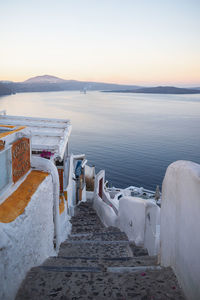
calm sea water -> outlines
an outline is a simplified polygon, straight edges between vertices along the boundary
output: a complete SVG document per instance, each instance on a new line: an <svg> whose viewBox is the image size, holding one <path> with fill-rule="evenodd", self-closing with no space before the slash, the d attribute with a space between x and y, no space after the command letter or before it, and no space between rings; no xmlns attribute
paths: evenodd
<svg viewBox="0 0 200 300"><path fill-rule="evenodd" d="M73 127L70 143L71 152L75 154L80 153L86 153L90 165L95 165L97 170L106 169L106 176L111 186L126 187L130 185L142 186L154 190L157 184L161 185L167 166L172 162L178 160L189 160L200 163L200 95L164 95L142 94L121 94L94 92L89 92L85 95L78 92L47 92L45 93L23 93L0 98L0 109L6 109L8 114L48 117L65 118L71 119Z"/></svg>

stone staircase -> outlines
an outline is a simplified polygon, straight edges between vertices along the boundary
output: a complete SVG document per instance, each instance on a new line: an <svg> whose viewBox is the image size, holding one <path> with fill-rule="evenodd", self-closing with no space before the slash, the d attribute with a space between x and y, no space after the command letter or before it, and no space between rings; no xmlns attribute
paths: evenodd
<svg viewBox="0 0 200 300"><path fill-rule="evenodd" d="M145 249L136 246L128 240L125 234L118 229L113 227L105 228L102 224L92 207L90 203L81 203L76 209L75 217L71 218L72 226L72 232L68 239L61 245L58 257L51 257L45 261L42 265L31 269L21 286L16 297L17 300L30 299L36 300L55 299L66 300L71 299L75 300L82 299L118 299L122 300L135 299L145 300L184 299L175 276L170 268L162 268L158 266L156 257L150 257Z"/></svg>

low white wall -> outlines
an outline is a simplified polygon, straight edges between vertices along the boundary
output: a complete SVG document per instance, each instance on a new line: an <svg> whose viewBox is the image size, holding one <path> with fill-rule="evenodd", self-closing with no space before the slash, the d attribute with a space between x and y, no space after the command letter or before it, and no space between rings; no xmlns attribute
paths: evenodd
<svg viewBox="0 0 200 300"><path fill-rule="evenodd" d="M93 207L97 213L97 214L102 222L106 227L111 226L119 227L118 226L118 217L115 213L113 209L107 204L97 195L95 195L93 203Z"/></svg>
<svg viewBox="0 0 200 300"><path fill-rule="evenodd" d="M67 199L68 203L69 212L70 216L73 216L74 214L74 208L76 204L76 182L72 179L75 178L74 169L73 164L74 156L72 153L69 159L69 171L68 184L66 188L67 192L68 200Z"/></svg>
<svg viewBox="0 0 200 300"><path fill-rule="evenodd" d="M17 219L10 223L0 223L0 299L9 300L13 300L20 284L31 267L41 264L46 258L55 254L53 242L54 236L53 209L53 190L52 177L49 175L41 184L32 197L23 214L18 217Z"/></svg>
<svg viewBox="0 0 200 300"><path fill-rule="evenodd" d="M159 238L159 214L160 208L156 204L149 200L145 200L140 198L127 196L128 197L122 197L119 201L119 226L121 230L125 232L127 236L130 241L134 241L136 245L140 246L144 246L148 251L149 255L154 255L158 254L159 248L158 250Z"/></svg>
<svg viewBox="0 0 200 300"><path fill-rule="evenodd" d="M86 196L87 202L93 202L94 200L94 192L92 191L86 191Z"/></svg>
<svg viewBox="0 0 200 300"><path fill-rule="evenodd" d="M82 198L81 202L86 202L87 201L86 192L86 185L85 185L82 191Z"/></svg>
<svg viewBox="0 0 200 300"><path fill-rule="evenodd" d="M187 299L194 300L200 299L200 218L200 165L187 161L177 161L169 166L166 172L165 177L163 182L162 193L161 220L161 264L164 266L172 266L179 281L186 295Z"/></svg>
<svg viewBox="0 0 200 300"><path fill-rule="evenodd" d="M148 251L149 255L153 255L151 256L158 255L160 252L160 207L158 206L154 203L150 202L147 206L145 216L145 227L144 242L144 246Z"/></svg>
<svg viewBox="0 0 200 300"><path fill-rule="evenodd" d="M71 233L72 225L70 221L71 217L68 215L67 204L65 200L64 201L64 207L65 207L63 212L61 213L59 217L60 227L60 241L61 243L65 241L70 233Z"/></svg>
<svg viewBox="0 0 200 300"><path fill-rule="evenodd" d="M106 227L110 226L114 226L118 227L118 217L115 212L111 206L112 205L107 197L107 192L106 194L104 189L105 179L105 172L106 171L102 170L95 176L94 195L93 208L94 208L102 222ZM103 179L102 188L102 200L99 196L99 183L101 179Z"/></svg>
<svg viewBox="0 0 200 300"><path fill-rule="evenodd" d="M87 165L86 163L85 168L85 177L89 177L87 178L94 179L95 177L95 166L91 166L93 167Z"/></svg>
<svg viewBox="0 0 200 300"><path fill-rule="evenodd" d="M33 156L31 158L31 166L39 170L48 172L50 173L52 178L53 192L53 211L54 229L54 233L56 246L56 250L58 251L60 246L61 240L61 230L60 225L59 206L59 195L60 187L58 171L56 167L52 161L44 158Z"/></svg>

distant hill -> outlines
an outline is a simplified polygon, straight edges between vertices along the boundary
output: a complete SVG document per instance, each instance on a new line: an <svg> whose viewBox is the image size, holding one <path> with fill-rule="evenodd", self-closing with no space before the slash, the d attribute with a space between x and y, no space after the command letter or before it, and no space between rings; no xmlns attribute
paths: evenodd
<svg viewBox="0 0 200 300"><path fill-rule="evenodd" d="M23 82L8 82L7 84L8 88L12 89L16 92L43 92L54 91L77 90L81 91L86 89L87 90L92 90L90 91L98 90L96 91L104 90L108 90L113 89L117 90L124 89L132 89L139 88L138 86L132 85L124 85L112 84L96 82L91 82L71 80L65 80L54 76L48 75L45 75L41 76L37 76L29 79Z"/></svg>
<svg viewBox="0 0 200 300"><path fill-rule="evenodd" d="M199 94L200 92L200 90L196 89L186 88L179 88L171 86L160 86L156 87L149 87L133 89L134 90L130 89L117 90L103 91L105 92L130 93L142 93L161 94Z"/></svg>
<svg viewBox="0 0 200 300"><path fill-rule="evenodd" d="M41 76L38 76L30 78L23 82L26 84L29 83L27 84L42 83L62 83L66 81L66 80L53 76L49 75L45 75Z"/></svg>
<svg viewBox="0 0 200 300"><path fill-rule="evenodd" d="M41 75L43 76L38 76L30 78L22 82L18 82L2 81L1 84L8 90L4 89L4 93L11 94L14 92L16 93L21 92L39 92L62 91L81 91L85 90L92 91L117 92L126 93L144 93L167 94L193 94L200 93L200 88L179 88L171 86L146 87L144 87L133 85L125 85L96 82L85 81L67 80L53 76L49 75Z"/></svg>
<svg viewBox="0 0 200 300"><path fill-rule="evenodd" d="M0 96L13 94L12 88L11 90L8 86L7 88L7 83L5 83L5 84L0 82Z"/></svg>
<svg viewBox="0 0 200 300"><path fill-rule="evenodd" d="M200 90L200 87L195 87L191 89L197 90Z"/></svg>

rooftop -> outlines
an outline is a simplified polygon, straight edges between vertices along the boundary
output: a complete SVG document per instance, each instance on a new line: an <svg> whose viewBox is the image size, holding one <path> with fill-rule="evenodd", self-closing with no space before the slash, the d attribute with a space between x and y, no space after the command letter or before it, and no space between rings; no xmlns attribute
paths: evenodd
<svg viewBox="0 0 200 300"><path fill-rule="evenodd" d="M71 131L72 126L71 125L70 120L66 119L37 118L37 117L14 116L10 115L3 114L2 116L0 113L0 127L5 126L11 130L4 133L0 133L0 138L2 134L10 134L14 132L13 128L9 128L9 126L16 126L15 131L18 128L26 127L27 134L31 136L32 146L32 151L48 151L52 153L54 158L62 160L64 155L65 150Z"/></svg>
<svg viewBox="0 0 200 300"><path fill-rule="evenodd" d="M0 124L0 138L4 138L8 136L9 135L22 130L26 127L24 126L9 126L11 125Z"/></svg>

